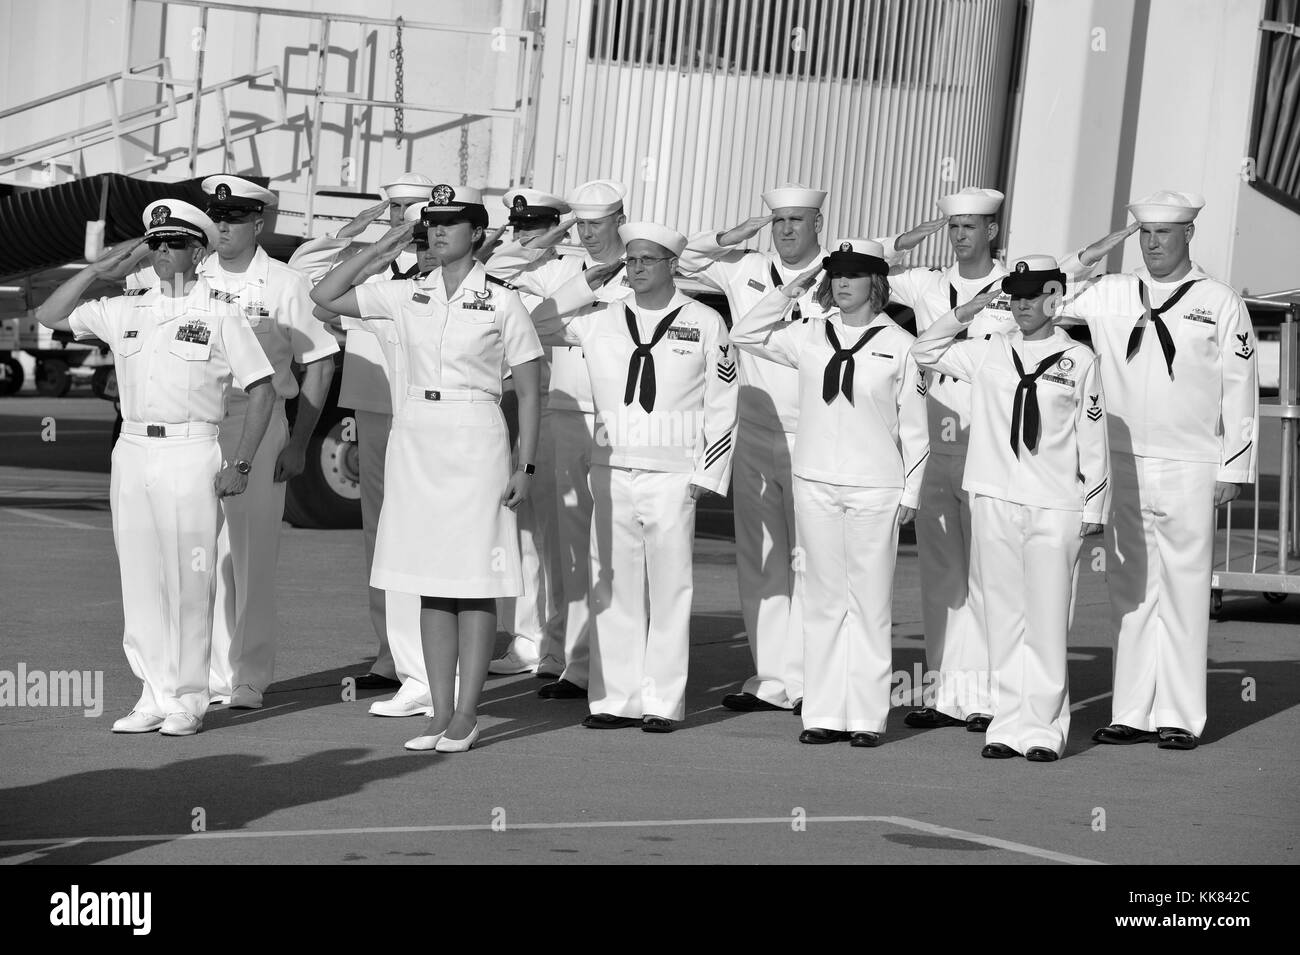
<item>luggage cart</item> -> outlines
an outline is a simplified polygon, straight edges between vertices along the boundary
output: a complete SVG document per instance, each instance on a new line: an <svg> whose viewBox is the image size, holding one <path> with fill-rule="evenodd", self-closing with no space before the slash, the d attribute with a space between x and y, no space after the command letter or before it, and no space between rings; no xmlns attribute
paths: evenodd
<svg viewBox="0 0 1300 955"><path fill-rule="evenodd" d="M1247 494L1222 509L1218 517L1211 582L1211 617L1222 619L1224 591L1259 592L1271 603L1280 603L1300 590L1300 420L1300 290L1247 300L1262 351L1267 341L1258 333L1275 325L1278 333L1277 404L1260 402L1261 435L1266 419L1277 419L1280 427L1280 452L1276 501L1272 500L1272 481L1261 474L1253 488L1253 505ZM1235 519L1249 506L1251 514L1243 521ZM1261 494L1267 483L1269 494Z"/></svg>

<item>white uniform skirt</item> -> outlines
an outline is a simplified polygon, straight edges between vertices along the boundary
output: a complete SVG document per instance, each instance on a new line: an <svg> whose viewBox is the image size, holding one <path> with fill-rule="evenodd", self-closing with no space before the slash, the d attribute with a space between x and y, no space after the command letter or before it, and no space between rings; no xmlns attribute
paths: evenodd
<svg viewBox="0 0 1300 955"><path fill-rule="evenodd" d="M410 398L394 419L386 453L384 498L378 527L370 585L380 589L445 598L486 598L519 596L523 591L516 514L501 504L511 473L507 426L498 405L491 402L436 402Z"/></svg>

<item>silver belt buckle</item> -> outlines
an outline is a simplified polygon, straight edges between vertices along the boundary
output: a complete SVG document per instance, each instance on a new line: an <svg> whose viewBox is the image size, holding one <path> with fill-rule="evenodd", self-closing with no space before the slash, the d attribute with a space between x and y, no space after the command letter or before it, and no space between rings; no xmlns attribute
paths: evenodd
<svg viewBox="0 0 1300 955"><path fill-rule="evenodd" d="M424 393L424 399L432 401L437 401L441 400L441 395L439 390L426 390Z"/></svg>
<svg viewBox="0 0 1300 955"><path fill-rule="evenodd" d="M160 425L147 425L146 432L148 437L155 438L162 438L166 437L166 431L164 426Z"/></svg>

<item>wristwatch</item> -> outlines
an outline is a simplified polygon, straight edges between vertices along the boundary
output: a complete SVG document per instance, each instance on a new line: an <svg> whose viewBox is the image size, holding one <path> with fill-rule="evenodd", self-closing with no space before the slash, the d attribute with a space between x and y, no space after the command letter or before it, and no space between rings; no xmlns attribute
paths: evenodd
<svg viewBox="0 0 1300 955"><path fill-rule="evenodd" d="M236 460L234 463L235 469L242 475L247 476L251 471L251 463L244 460Z"/></svg>
<svg viewBox="0 0 1300 955"><path fill-rule="evenodd" d="M535 472L535 466L532 463L520 465L517 469L528 475L533 475Z"/></svg>

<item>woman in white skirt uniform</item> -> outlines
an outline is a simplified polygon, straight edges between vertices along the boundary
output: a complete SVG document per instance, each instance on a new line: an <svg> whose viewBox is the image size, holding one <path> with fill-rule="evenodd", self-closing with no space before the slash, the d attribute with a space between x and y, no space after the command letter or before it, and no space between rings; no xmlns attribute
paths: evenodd
<svg viewBox="0 0 1300 955"><path fill-rule="evenodd" d="M817 266L764 297L731 331L732 341L748 351L799 370L799 430L795 441L793 464L796 529L804 578L804 643L805 685L800 742L814 744L850 740L853 746L875 747L886 726L890 700L892 592L899 526L913 519L929 450L923 380L909 354L914 339L882 311L889 296L887 263L880 243L865 239L844 240ZM816 292L826 317L787 321L787 311L824 268L827 273Z"/></svg>
<svg viewBox="0 0 1300 955"><path fill-rule="evenodd" d="M1023 755L1031 761L1052 762L1063 753L1069 728L1067 640L1082 537L1101 532L1110 501L1109 462L1104 399L1096 355L1052 324L1067 278L1050 256L1025 256L1000 285L1009 296L1018 331L956 342L956 336L1000 291L988 290L943 316L924 333L912 350L919 366L972 383L970 441L962 488L972 497L972 557L983 588L982 603L992 669L994 718L987 730L983 757L1002 759Z"/></svg>
<svg viewBox="0 0 1300 955"><path fill-rule="evenodd" d="M367 269L397 254L412 238L414 222L394 228L381 241L330 272L311 293L319 306L344 315L394 321L407 378L407 399L396 415L386 456L386 494L378 528L371 586L420 595L422 641L434 710L424 733L406 744L410 750L466 751L478 737L477 705L493 647L496 624L495 598L521 595L522 581L515 509L528 494L535 457L539 411L538 359L543 352L526 310L513 290L491 279L473 256L483 241L487 217L478 189L437 185L422 215L431 250L443 264L423 279L351 285ZM519 400L519 465L511 474L507 427L499 406L505 367L512 371ZM460 670L459 699L454 685L458 663Z"/></svg>

